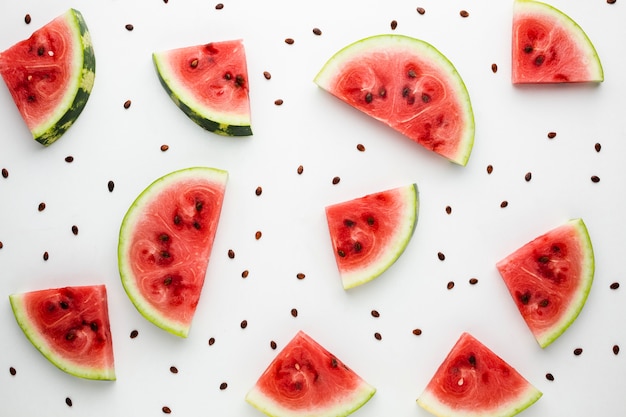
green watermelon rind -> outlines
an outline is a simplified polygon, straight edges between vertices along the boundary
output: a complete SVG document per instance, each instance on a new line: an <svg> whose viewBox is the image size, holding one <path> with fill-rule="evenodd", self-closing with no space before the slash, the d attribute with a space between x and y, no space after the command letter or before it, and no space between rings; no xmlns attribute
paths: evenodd
<svg viewBox="0 0 626 417"><path fill-rule="evenodd" d="M404 211L400 214L403 220L397 234L394 240L390 242L384 256L380 257L378 262L370 265L368 268L349 272L340 272L343 288L347 290L361 285L373 280L378 277L390 268L400 257L405 251L415 231L418 220L419 212L419 192L417 184L414 183L409 185L398 188L404 196Z"/></svg>
<svg viewBox="0 0 626 417"><path fill-rule="evenodd" d="M12 310L18 324L28 339L38 351L59 369L71 375L87 379L95 380L112 381L116 380L115 370L113 367L104 369L79 366L59 356L40 334L26 313L26 308L23 302L24 294L13 294L9 295L9 299Z"/></svg>
<svg viewBox="0 0 626 417"><path fill-rule="evenodd" d="M591 67L589 71L591 75L589 82L604 82L604 72L602 64L596 49L593 43L584 30L577 22L564 12L549 4L534 0L514 0L513 15L527 14L552 17L562 24L568 31L571 37L576 39L576 43L585 51L586 60ZM516 84L533 83L531 82L517 81Z"/></svg>
<svg viewBox="0 0 626 417"><path fill-rule="evenodd" d="M173 102L192 120L197 124L206 130L222 136L248 136L252 135L250 114L235 114L224 112L220 112L216 109L209 109L186 92L185 82L177 80L173 72L170 67L167 57L169 51L160 51L152 53L152 58L158 77L160 83Z"/></svg>
<svg viewBox="0 0 626 417"><path fill-rule="evenodd" d="M173 171L155 180L138 195L128 210L122 221L119 232L118 255L118 267L122 284L127 295L140 314L150 322L174 335L185 338L189 335L190 326L181 323L164 317L145 300L134 281L134 275L129 261L126 256L129 240L135 225L141 213L141 208L155 196L159 194L162 189L186 177L193 178L204 177L213 182L220 183L225 186L228 179L228 172L217 168L196 166Z"/></svg>
<svg viewBox="0 0 626 417"><path fill-rule="evenodd" d="M427 57L433 62L439 65L443 73L448 74L452 86L456 87L454 92L463 108L463 113L466 125L463 137L459 142L456 155L447 158L452 162L462 166L467 165L474 143L475 123L473 110L468 90L465 83L453 63L433 45L423 40L404 35L392 34L381 34L363 38L344 47L335 53L324 65L314 78L314 83L326 91L330 91L331 82L337 73L341 70L343 63L349 61L363 53L367 53L370 48L383 46L390 48L407 46L413 49L415 53Z"/></svg>

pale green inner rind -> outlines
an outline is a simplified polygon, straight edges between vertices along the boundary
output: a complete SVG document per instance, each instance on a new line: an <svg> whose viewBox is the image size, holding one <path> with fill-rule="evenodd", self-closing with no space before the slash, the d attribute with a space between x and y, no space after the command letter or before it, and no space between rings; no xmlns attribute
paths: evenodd
<svg viewBox="0 0 626 417"><path fill-rule="evenodd" d="M199 102L194 96L193 91L190 92L183 80L178 80L175 73L172 69L168 57L168 51L152 53L152 58L161 84L175 104L189 117L195 122L207 130L220 134L230 136L245 136L252 135L250 113L244 113L239 114L230 112L220 112L219 109L207 107L206 103Z"/></svg>
<svg viewBox="0 0 626 417"><path fill-rule="evenodd" d="M533 0L515 0L513 8L514 15L527 15L536 16L541 19L543 17L551 17L557 20L575 41L575 42L584 52L586 62L592 79L590 81L602 82L604 79L604 72L597 50L588 36L581 26L568 15L555 7L546 3Z"/></svg>
<svg viewBox="0 0 626 417"><path fill-rule="evenodd" d="M105 369L97 368L91 368L78 365L58 355L37 329L36 325L32 323L23 302L23 294L11 294L9 298L14 315L18 324L26 336L36 349L53 364L63 371L72 375L86 379L101 380L116 380L114 368Z"/></svg>
<svg viewBox="0 0 626 417"><path fill-rule="evenodd" d="M402 220L394 236L390 237L388 241L389 243L384 253L377 258L377 262L371 264L364 268L357 271L345 272L341 274L342 282L344 289L350 289L370 281L381 275L384 272L400 257L405 250L415 230L418 219L419 207L419 193L417 184L412 184L401 188L402 200L404 201L403 210L399 215Z"/></svg>
<svg viewBox="0 0 626 417"><path fill-rule="evenodd" d="M454 88L454 92L462 107L462 114L466 127L459 143L457 154L449 157L450 161L465 166L469 159L474 144L475 128L474 116L470 98L467 88L456 68L448 58L430 43L414 38L402 35L388 34L368 37L355 42L344 47L332 56L324 65L313 80L319 87L331 93L335 76L341 72L345 64L363 55L367 55L373 50L405 50L407 54L413 54L438 65L443 75L447 75L448 84Z"/></svg>
<svg viewBox="0 0 626 417"><path fill-rule="evenodd" d="M211 182L226 184L228 177L227 171L206 167L192 167L175 171L160 177L143 190L129 208L122 222L119 233L118 256L118 266L123 287L129 298L141 314L149 321L161 328L179 337L187 337L190 328L188 324L172 320L164 316L146 300L136 282L136 278L131 267L132 261L129 257L130 239L134 235L134 230L143 213L142 208L163 190L169 187L175 186L177 182L184 182L186 178L193 179L200 177L208 178Z"/></svg>

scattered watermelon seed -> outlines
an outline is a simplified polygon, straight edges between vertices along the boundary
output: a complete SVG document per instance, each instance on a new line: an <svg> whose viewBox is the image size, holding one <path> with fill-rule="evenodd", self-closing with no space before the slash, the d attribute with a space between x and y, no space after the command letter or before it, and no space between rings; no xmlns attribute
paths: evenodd
<svg viewBox="0 0 626 417"><path fill-rule="evenodd" d="M447 289L450 290L454 288L455 284L453 281L449 281L447 284Z"/></svg>
<svg viewBox="0 0 626 417"><path fill-rule="evenodd" d="M271 73L267 71L264 71L263 74L265 79L269 80L270 78L271 80Z"/></svg>
<svg viewBox="0 0 626 417"><path fill-rule="evenodd" d="M498 69L498 67L496 63L492 63L491 65L491 69L493 73L496 73Z"/></svg>
<svg viewBox="0 0 626 417"><path fill-rule="evenodd" d="M551 139L555 138L557 134L555 133L557 132L552 132L554 131L550 132L547 135L548 138Z"/></svg>
<svg viewBox="0 0 626 417"><path fill-rule="evenodd" d="M75 225L73 225L71 229L73 234L76 235L78 234L78 227Z"/></svg>
<svg viewBox="0 0 626 417"><path fill-rule="evenodd" d="M492 165L488 165L486 169L487 173L490 174L493 172L493 167Z"/></svg>
<svg viewBox="0 0 626 417"><path fill-rule="evenodd" d="M600 182L600 178L598 176L594 175L592 176L591 177L591 181L595 183L596 183Z"/></svg>
<svg viewBox="0 0 626 417"><path fill-rule="evenodd" d="M616 2L616 0L607 0L607 3L610 4L615 4Z"/></svg>
<svg viewBox="0 0 626 417"><path fill-rule="evenodd" d="M614 354L614 355L618 355L620 350L619 346L618 345L614 345L612 348L612 350Z"/></svg>
<svg viewBox="0 0 626 417"><path fill-rule="evenodd" d="M13 376L17 375L15 374L17 373L15 368L11 366L9 369L10 374Z"/></svg>
<svg viewBox="0 0 626 417"><path fill-rule="evenodd" d="M24 20L26 24L30 24L31 22L31 18L30 14L26 14L24 18Z"/></svg>
<svg viewBox="0 0 626 417"><path fill-rule="evenodd" d="M464 18L468 17L470 13L465 10L461 10L460 12L460 16Z"/></svg>
<svg viewBox="0 0 626 417"><path fill-rule="evenodd" d="M215 343L215 339L216 338L213 337L209 338L208 343L209 346L211 346Z"/></svg>
<svg viewBox="0 0 626 417"><path fill-rule="evenodd" d="M417 10L418 14L423 15L425 14L425 9L422 7L417 7L416 12Z"/></svg>
<svg viewBox="0 0 626 417"><path fill-rule="evenodd" d="M244 270L241 275L244 279L248 277L249 273L249 271L248 270Z"/></svg>
<svg viewBox="0 0 626 417"><path fill-rule="evenodd" d="M285 41L285 43L291 45L295 43L294 39L292 38L286 38Z"/></svg>
<svg viewBox="0 0 626 417"><path fill-rule="evenodd" d="M382 340L382 336L379 332L375 332L374 336L376 340Z"/></svg>
<svg viewBox="0 0 626 417"><path fill-rule="evenodd" d="M228 252L228 257L232 259L235 257L235 254L233 250L231 249L229 249Z"/></svg>
<svg viewBox="0 0 626 417"><path fill-rule="evenodd" d="M240 326L243 330L244 329L246 328L248 324L247 320L243 320L240 324Z"/></svg>
<svg viewBox="0 0 626 417"><path fill-rule="evenodd" d="M8 170L6 168L2 168L1 173L3 178L8 178L9 174Z"/></svg>
<svg viewBox="0 0 626 417"><path fill-rule="evenodd" d="M296 308L292 308L291 310L291 314L293 317L297 317L298 315L298 310Z"/></svg>
<svg viewBox="0 0 626 417"><path fill-rule="evenodd" d="M112 192L114 188L114 183L111 179L110 181L108 181L107 187L110 193L111 192Z"/></svg>
<svg viewBox="0 0 626 417"><path fill-rule="evenodd" d="M615 290L619 288L620 286L619 282L614 282L610 285L610 289Z"/></svg>
<svg viewBox="0 0 626 417"><path fill-rule="evenodd" d="M380 315L380 313L376 310L372 310L371 313L372 317L378 318Z"/></svg>
<svg viewBox="0 0 626 417"><path fill-rule="evenodd" d="M554 377L553 374L549 373L546 373L545 378L546 376L546 379L550 381L554 381Z"/></svg>
<svg viewBox="0 0 626 417"><path fill-rule="evenodd" d="M501 202L500 207L502 208L506 208L508 205L508 201L505 200Z"/></svg>
<svg viewBox="0 0 626 417"><path fill-rule="evenodd" d="M302 165L299 165L297 169L297 172L300 176L303 172L303 168L304 169Z"/></svg>
<svg viewBox="0 0 626 417"><path fill-rule="evenodd" d="M260 186L258 186L255 191L255 193L258 197L259 196L262 194L262 187Z"/></svg>
<svg viewBox="0 0 626 417"><path fill-rule="evenodd" d="M297 279L301 280L305 278L305 274L303 273L297 273L296 278L297 276Z"/></svg>
<svg viewBox="0 0 626 417"><path fill-rule="evenodd" d="M43 260L46 261L49 259L49 255L47 251L45 252L44 252L43 256Z"/></svg>
<svg viewBox="0 0 626 417"><path fill-rule="evenodd" d="M285 102L281 99L276 99L274 102L275 105L279 106L283 104Z"/></svg>
<svg viewBox="0 0 626 417"><path fill-rule="evenodd" d="M275 350L277 347L277 346L276 342L272 340L271 342L270 340L270 345L271 349Z"/></svg>
<svg viewBox="0 0 626 417"><path fill-rule="evenodd" d="M412 333L417 336L421 335L422 334L422 330L418 328L414 329L413 329Z"/></svg>
<svg viewBox="0 0 626 417"><path fill-rule="evenodd" d="M170 147L166 144L164 144L160 146L160 150L163 152L167 151L169 148Z"/></svg>
<svg viewBox="0 0 626 417"><path fill-rule="evenodd" d="M394 30L397 28L397 22L396 20L392 20L390 24L391 29Z"/></svg>
<svg viewBox="0 0 626 417"><path fill-rule="evenodd" d="M472 285L474 285L478 283L478 279L473 277L474 278L470 278L469 283Z"/></svg>
<svg viewBox="0 0 626 417"><path fill-rule="evenodd" d="M163 406L162 408L162 412L165 414L171 414L171 409L167 406ZM167 3L167 0L164 0L165 3Z"/></svg>
<svg viewBox="0 0 626 417"><path fill-rule="evenodd" d="M340 177L336 176L332 179L332 184L335 185L339 183L340 181Z"/></svg>
<svg viewBox="0 0 626 417"><path fill-rule="evenodd" d="M3 244L0 240L0 249L4 248L3 247Z"/></svg>
<svg viewBox="0 0 626 417"><path fill-rule="evenodd" d="M596 151L596 152L600 152L601 148L601 144L600 143L596 143L594 146L594 147Z"/></svg>
<svg viewBox="0 0 626 417"><path fill-rule="evenodd" d="M70 163L74 161L74 157L72 156L68 156L65 158L65 162Z"/></svg>
<svg viewBox="0 0 626 417"><path fill-rule="evenodd" d="M361 152L365 151L365 147L364 145L359 143L358 145L357 143L357 150L361 151Z"/></svg>
<svg viewBox="0 0 626 417"><path fill-rule="evenodd" d="M67 406L72 407L73 404L71 398L67 397L66 396L65 402Z"/></svg>
<svg viewBox="0 0 626 417"><path fill-rule="evenodd" d="M126 100L123 104L123 106L126 110L127 109L131 106L131 100Z"/></svg>
<svg viewBox="0 0 626 417"><path fill-rule="evenodd" d="M175 366L171 366L170 368L170 372L174 374L177 374L178 372L178 368Z"/></svg>
<svg viewBox="0 0 626 417"><path fill-rule="evenodd" d="M125 27L128 31L132 31L134 28L135 27L131 24L126 24Z"/></svg>
<svg viewBox="0 0 626 417"><path fill-rule="evenodd" d="M223 9L224 6L223 3L220 3L216 4L215 8L216 10L220 10Z"/></svg>
<svg viewBox="0 0 626 417"><path fill-rule="evenodd" d="M318 36L319 36L323 33L322 32L319 28L313 28L312 33Z"/></svg>
<svg viewBox="0 0 626 417"><path fill-rule="evenodd" d="M528 182L532 179L532 174L531 172L527 172L525 175L525 181Z"/></svg>
<svg viewBox="0 0 626 417"><path fill-rule="evenodd" d="M132 330L130 334L130 338L133 339L137 337L138 335L138 331L136 330Z"/></svg>
<svg viewBox="0 0 626 417"><path fill-rule="evenodd" d="M442 261L445 260L445 254L441 253L443 252L438 252L437 257L438 255L438 259Z"/></svg>
<svg viewBox="0 0 626 417"><path fill-rule="evenodd" d="M225 390L227 388L227 384L226 382L222 382L220 385L219 389L221 390Z"/></svg>
<svg viewBox="0 0 626 417"><path fill-rule="evenodd" d="M40 212L44 210L45 210L46 206L47 205L43 202L42 202L40 203L39 203L38 207L38 211L40 211Z"/></svg>
<svg viewBox="0 0 626 417"><path fill-rule="evenodd" d="M255 235L255 239L258 240L262 237L262 232L260 231L256 231Z"/></svg>
<svg viewBox="0 0 626 417"><path fill-rule="evenodd" d="M452 210L451 206L446 206L445 210L447 214L451 214Z"/></svg>
<svg viewBox="0 0 626 417"><path fill-rule="evenodd" d="M575 356L576 355L577 356L582 354L583 350L582 348L575 348L573 352Z"/></svg>

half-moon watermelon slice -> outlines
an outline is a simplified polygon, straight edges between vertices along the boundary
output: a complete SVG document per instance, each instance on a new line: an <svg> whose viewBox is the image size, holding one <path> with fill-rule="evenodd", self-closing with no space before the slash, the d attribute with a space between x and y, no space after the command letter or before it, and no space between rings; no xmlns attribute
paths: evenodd
<svg viewBox="0 0 626 417"><path fill-rule="evenodd" d="M90 35L82 14L73 8L35 31L28 39L19 42L0 54L0 72L21 115L35 140L46 146L50 145L63 135L76 120L83 110L91 93L95 77L95 58Z"/></svg>
<svg viewBox="0 0 626 417"><path fill-rule="evenodd" d="M513 84L536 83L557 83L602 82L604 78L603 68L596 50L588 36L578 24L563 12L548 4L532 0L515 0L513 10L512 53L512 80Z"/></svg>
<svg viewBox="0 0 626 417"><path fill-rule="evenodd" d="M368 402L377 390L349 368L340 360L303 331L299 331L274 359L260 377L253 388L246 394L246 401L267 415L274 417L343 417L348 416Z"/></svg>
<svg viewBox="0 0 626 417"><path fill-rule="evenodd" d="M556 339L575 321L586 302L594 278L594 254L587 228L581 219L574 219L536 238L497 263L497 268L526 323L541 347L546 347Z"/></svg>
<svg viewBox="0 0 626 417"><path fill-rule="evenodd" d="M228 175L226 171L205 167L193 167L172 172L154 181L138 196L125 215L119 232L118 261L121 281L128 296L140 313L151 322L173 334L183 337L187 336L198 304L220 216Z"/></svg>
<svg viewBox="0 0 626 417"><path fill-rule="evenodd" d="M348 104L382 122L425 147L460 165L466 165L472 149L474 140L474 117L469 95L465 85L455 67L445 56L429 43L403 35L377 35L360 40L343 48L329 59L314 79L317 85Z"/></svg>
<svg viewBox="0 0 626 417"><path fill-rule="evenodd" d="M208 131L227 136L245 136L252 135L249 95L249 84L244 46L242 40L230 40L180 48L153 53L153 61L161 84L174 102L188 117Z"/></svg>
<svg viewBox="0 0 626 417"><path fill-rule="evenodd" d="M354 199L327 206L325 210L334 254L344 289L352 288L370 281L379 276L385 271L402 255L413 235L417 223L419 207L419 197L417 185L412 184L371 194Z"/></svg>
<svg viewBox="0 0 626 417"><path fill-rule="evenodd" d="M529 382L517 371L500 357L479 341L468 333L463 332L427 385L424 391L416 401L420 406L438 417L511 417L532 406L543 394Z"/></svg>
<svg viewBox="0 0 626 417"><path fill-rule="evenodd" d="M114 359L106 290L105 285L92 285L40 290L9 295L10 303L17 322L33 345L51 362L63 371L78 377L100 380L115 380Z"/></svg>

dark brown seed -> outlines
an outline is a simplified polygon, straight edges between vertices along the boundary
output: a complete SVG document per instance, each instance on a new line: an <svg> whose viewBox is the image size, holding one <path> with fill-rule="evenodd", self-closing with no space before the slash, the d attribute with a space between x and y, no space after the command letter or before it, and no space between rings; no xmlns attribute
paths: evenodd
<svg viewBox="0 0 626 417"><path fill-rule="evenodd" d="M160 146L160 150L163 152L167 151L169 149L169 145L165 144L164 144Z"/></svg>
<svg viewBox="0 0 626 417"><path fill-rule="evenodd" d="M232 259L235 257L235 254L233 250L231 249L229 249L228 252L228 257Z"/></svg>
<svg viewBox="0 0 626 417"><path fill-rule="evenodd" d="M446 206L445 210L447 214L451 214L452 210L451 206Z"/></svg>
<svg viewBox="0 0 626 417"><path fill-rule="evenodd" d="M67 309L69 308L69 304L65 301L62 301L59 303L61 308L63 309Z"/></svg>
<svg viewBox="0 0 626 417"><path fill-rule="evenodd" d="M249 271L248 270L244 270L241 275L244 279L248 277L249 273Z"/></svg>
<svg viewBox="0 0 626 417"><path fill-rule="evenodd" d="M376 340L382 340L382 336L379 332L375 332L374 336Z"/></svg>
<svg viewBox="0 0 626 417"><path fill-rule="evenodd" d="M423 15L425 14L425 9L422 7L417 7L416 12L417 10L418 14Z"/></svg>
<svg viewBox="0 0 626 417"><path fill-rule="evenodd" d="M596 183L600 182L600 178L598 176L594 175L592 176L591 177L591 181L595 183Z"/></svg>
<svg viewBox="0 0 626 417"><path fill-rule="evenodd" d="M126 24L125 27L128 31L132 31L134 28L135 27L131 24Z"/></svg>
<svg viewBox="0 0 626 417"><path fill-rule="evenodd" d="M547 135L548 138L551 139L555 138L557 134L555 133L557 132L552 132L554 131L550 132Z"/></svg>
<svg viewBox="0 0 626 417"><path fill-rule="evenodd" d="M531 172L527 172L525 175L525 181L529 182L532 178L532 174Z"/></svg>
<svg viewBox="0 0 626 417"><path fill-rule="evenodd" d="M275 350L277 347L277 346L276 342L272 340L271 342L270 340L270 345L271 349Z"/></svg>
<svg viewBox="0 0 626 417"><path fill-rule="evenodd" d="M227 384L226 382L222 382L220 385L219 389L221 390L225 390L227 388Z"/></svg>
<svg viewBox="0 0 626 417"><path fill-rule="evenodd" d="M619 282L614 282L610 285L610 289L615 290L619 288L620 286Z"/></svg>
<svg viewBox="0 0 626 417"><path fill-rule="evenodd" d="M164 3L167 4L169 0L163 0Z"/></svg>
<svg viewBox="0 0 626 417"><path fill-rule="evenodd" d="M447 284L447 289L450 290L454 288L455 284L453 281L449 281Z"/></svg>
<svg viewBox="0 0 626 417"><path fill-rule="evenodd" d="M292 38L286 38L285 41L285 43L291 45L295 43L294 39Z"/></svg>
<svg viewBox="0 0 626 417"><path fill-rule="evenodd" d="M301 280L305 278L305 274L303 273L297 273L296 278L297 276L297 279Z"/></svg>
<svg viewBox="0 0 626 417"><path fill-rule="evenodd" d="M464 18L468 17L470 13L465 10L461 10L460 12L460 16Z"/></svg>
<svg viewBox="0 0 626 417"><path fill-rule="evenodd" d="M258 240L262 237L262 233L261 231L257 231L255 234L255 239Z"/></svg>
<svg viewBox="0 0 626 417"><path fill-rule="evenodd" d="M193 59L190 63L190 67L193 68L197 68L197 67L199 63L198 59Z"/></svg>
<svg viewBox="0 0 626 417"><path fill-rule="evenodd" d="M9 369L10 374L13 376L17 375L15 374L17 373L15 368L11 366Z"/></svg>
<svg viewBox="0 0 626 417"><path fill-rule="evenodd" d="M138 331L136 330L132 330L130 334L130 338L133 339L137 337L138 335Z"/></svg>
<svg viewBox="0 0 626 417"><path fill-rule="evenodd" d="M600 152L601 150L601 145L600 143L596 143L594 146L594 147L596 151L596 152Z"/></svg>
<svg viewBox="0 0 626 417"><path fill-rule="evenodd" d="M380 318L380 313L376 310L372 310L371 313L372 317L378 318L379 316Z"/></svg>
<svg viewBox="0 0 626 417"><path fill-rule="evenodd" d="M44 252L43 256L43 260L46 261L49 259L49 255L47 251L45 252Z"/></svg>
<svg viewBox="0 0 626 417"><path fill-rule="evenodd" d="M488 165L486 169L487 173L490 174L493 172L493 167L492 165Z"/></svg>
<svg viewBox="0 0 626 417"><path fill-rule="evenodd" d="M8 170L6 168L2 168L1 173L3 178L8 178L9 174Z"/></svg>
<svg viewBox="0 0 626 417"><path fill-rule="evenodd" d="M506 208L508 205L508 201L505 200L501 202L500 207L502 208Z"/></svg>
<svg viewBox="0 0 626 417"><path fill-rule="evenodd" d="M267 71L264 71L263 74L265 79L269 80L270 78L271 80L271 73Z"/></svg>
<svg viewBox="0 0 626 417"><path fill-rule="evenodd" d="M74 161L74 157L72 156L67 156L66 158L65 156L65 161L68 163L70 163Z"/></svg>
<svg viewBox="0 0 626 417"><path fill-rule="evenodd" d="M546 379L550 381L554 381L554 377L553 374L549 373L546 373L545 378L546 376Z"/></svg>
<svg viewBox="0 0 626 417"><path fill-rule="evenodd" d="M442 261L445 260L445 254L441 252L438 252L437 257L438 255L438 259Z"/></svg>
<svg viewBox="0 0 626 417"><path fill-rule="evenodd" d="M40 203L39 203L38 207L38 211L40 211L40 212L44 210L45 210L46 206L47 205L43 202L42 202Z"/></svg>
<svg viewBox="0 0 626 417"><path fill-rule="evenodd" d="M332 179L332 184L335 185L339 183L340 181L340 177L336 176Z"/></svg>
<svg viewBox="0 0 626 417"><path fill-rule="evenodd" d="M473 277L474 278L470 278L469 283L472 285L474 285L478 283L478 279Z"/></svg>
<svg viewBox="0 0 626 417"><path fill-rule="evenodd" d="M359 143L358 145L357 143L357 150L361 151L361 152L365 151L365 147L364 145Z"/></svg>
<svg viewBox="0 0 626 417"><path fill-rule="evenodd" d="M123 106L126 110L127 109L131 106L131 100L126 100L123 104Z"/></svg>
<svg viewBox="0 0 626 417"><path fill-rule="evenodd" d="M258 197L259 196L262 194L262 187L260 186L258 186L255 191L255 193Z"/></svg>
<svg viewBox="0 0 626 417"><path fill-rule="evenodd" d="M577 356L582 354L583 350L582 348L576 348L575 350L574 348L573 354Z"/></svg>
<svg viewBox="0 0 626 417"><path fill-rule="evenodd" d="M607 0L607 4L615 4L616 2L616 0Z"/></svg>
<svg viewBox="0 0 626 417"><path fill-rule="evenodd" d="M110 193L111 192L112 192L114 188L114 183L111 179L110 181L108 181L107 187Z"/></svg>
<svg viewBox="0 0 626 417"><path fill-rule="evenodd" d="M73 404L71 398L67 397L66 396L65 402L67 406L72 407Z"/></svg>
<svg viewBox="0 0 626 417"><path fill-rule="evenodd" d="M216 4L215 8L216 10L220 10L223 9L224 6L223 3L220 3Z"/></svg>
<svg viewBox="0 0 626 417"><path fill-rule="evenodd" d="M397 28L397 22L396 20L392 20L390 24L391 29L394 30Z"/></svg>
<svg viewBox="0 0 626 417"><path fill-rule="evenodd" d="M73 234L76 235L78 234L78 227L75 225L73 225L71 229Z"/></svg>
<svg viewBox="0 0 626 417"><path fill-rule="evenodd" d="M26 24L30 24L31 22L31 18L30 14L26 14L24 18L24 20Z"/></svg>
<svg viewBox="0 0 626 417"><path fill-rule="evenodd" d="M297 169L297 172L300 176L303 172L303 168L304 169L302 165L299 165Z"/></svg>
<svg viewBox="0 0 626 417"><path fill-rule="evenodd" d="M418 328L414 328L416 329L413 329L412 333L417 336L421 335L422 334L422 330Z"/></svg>
<svg viewBox="0 0 626 417"><path fill-rule="evenodd" d="M243 320L240 324L240 326L243 330L244 329L246 328L248 324L247 320Z"/></svg>
<svg viewBox="0 0 626 417"><path fill-rule="evenodd" d="M493 73L496 73L498 69L498 67L496 63L492 63L491 65L491 69Z"/></svg>
<svg viewBox="0 0 626 417"><path fill-rule="evenodd" d="M274 102L275 105L279 106L283 104L285 102L281 99L276 99Z"/></svg>
<svg viewBox="0 0 626 417"><path fill-rule="evenodd" d="M171 410L170 407L166 406L163 406L162 408L162 412L165 414L171 414ZM164 0L165 3L167 3L167 0Z"/></svg>
<svg viewBox="0 0 626 417"><path fill-rule="evenodd" d="M177 374L178 372L178 368L175 366L171 366L170 368L170 372L174 374Z"/></svg>
<svg viewBox="0 0 626 417"><path fill-rule="evenodd" d="M4 248L3 247L3 244L0 240L0 249Z"/></svg>
<svg viewBox="0 0 626 417"><path fill-rule="evenodd" d="M313 28L312 33L318 36L319 36L323 33L322 32L319 28Z"/></svg>
<svg viewBox="0 0 626 417"><path fill-rule="evenodd" d="M297 317L298 316L298 312L296 308L292 308L291 310L291 314L293 317Z"/></svg>
<svg viewBox="0 0 626 417"><path fill-rule="evenodd" d="M211 346L215 343L215 339L216 338L213 337L209 338L208 343L209 346Z"/></svg>
<svg viewBox="0 0 626 417"><path fill-rule="evenodd" d="M614 345L612 348L612 352L613 350L614 355L618 355L620 350L620 347L618 345Z"/></svg>

